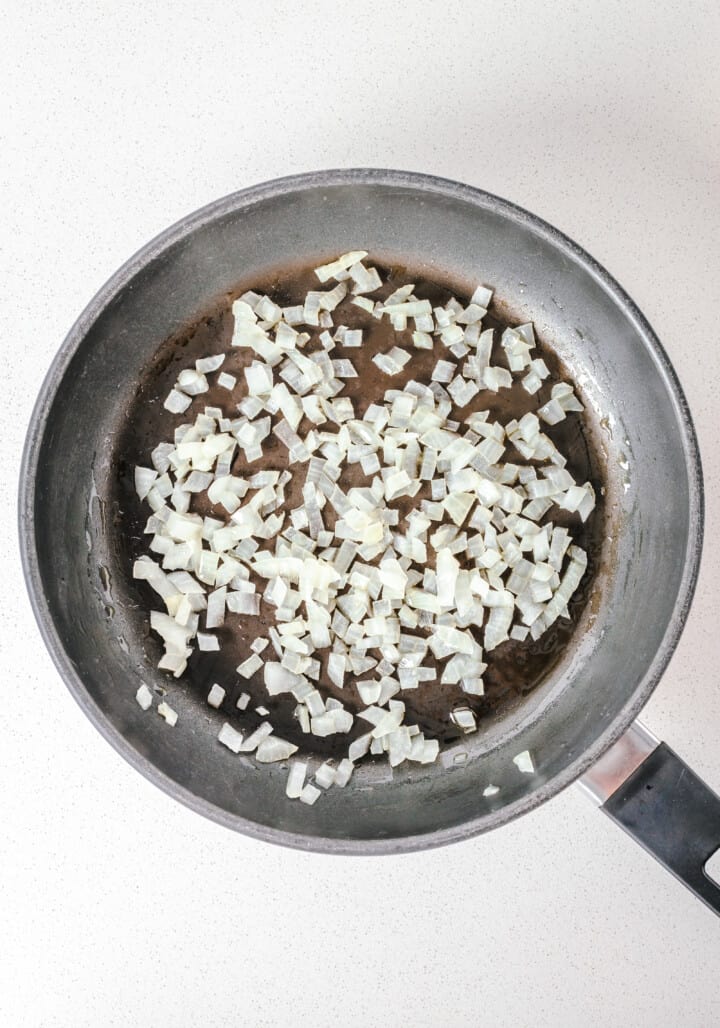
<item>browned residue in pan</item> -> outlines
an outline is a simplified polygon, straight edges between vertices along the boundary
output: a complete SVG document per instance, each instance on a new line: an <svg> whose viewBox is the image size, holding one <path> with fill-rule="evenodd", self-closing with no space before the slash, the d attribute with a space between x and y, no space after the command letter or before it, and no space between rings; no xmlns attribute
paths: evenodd
<svg viewBox="0 0 720 1028"><path fill-rule="evenodd" d="M261 281L244 282L183 333L165 342L144 372L132 407L117 442L114 496L126 566L147 550L148 537L142 531L150 510L138 502L133 487L133 469L136 464L150 465L150 450L161 440L171 440L175 426L210 405L235 413L229 392L215 385L196 400L181 420L165 411L161 404L182 368L192 366L196 358L227 351L223 370L239 376L237 402L244 379L241 369L255 358L250 350L230 350L232 329L231 300L248 288L270 294L281 306L300 302L309 288L319 288L311 267L280 268ZM400 694L408 709L407 722L419 722L428 732L449 740L458 734L447 722L447 711L454 705L469 704L481 719L516 707L550 672L568 644L588 599L602 553L605 514L602 492L602 464L581 415L572 414L559 425L544 429L568 460L568 467L578 482L592 481L598 498L596 510L584 526L577 516L552 508L548 516L571 528L575 541L589 553L588 570L570 605L571 618L559 620L538 641L507 642L486 655L485 696L468 698L458 686L429 683ZM438 341L433 352L413 349L409 332L398 337L385 318L379 322L346 300L334 312L335 323L365 329L363 348L336 349L331 356L351 359L359 378L346 380L345 395L350 395L359 416L389 388L401 388L411 377L426 382L444 347ZM262 602L259 617L229 615L221 635L220 653L193 653L184 679L189 687L204 695L214 681L228 688L227 710L243 690L254 697L246 718L253 719L252 706L262 704L270 709L277 733L296 740L300 732L292 714L294 703L290 696L267 697L260 676L249 682L239 678L234 668L249 655L251 642L274 623L273 608ZM548 346L537 347L552 375L533 398L519 384L498 394L482 391L468 407L458 411L460 418L481 405L502 422L539 408L548 399L553 381L571 379ZM463 292L435 274L433 282L403 266L381 269L386 283L377 298L410 281L416 282L416 295L444 304L451 294L463 301ZM413 353L404 373L389 379L371 361L373 354L403 344ZM266 441L264 456L249 469L287 468L287 450L273 435ZM326 679L324 664L320 686L355 711L359 698L351 678L340 691ZM346 750L348 737L320 739L302 737L318 753L330 755ZM300 505L305 466L291 468L294 474L286 495L290 506ZM157 595L143 582L133 585L140 603L148 610L158 607ZM342 487L368 483L358 464L343 472ZM157 660L161 651L158 640L148 638L148 659ZM503 323L492 306L484 325L500 328ZM196 512L226 516L206 502L193 508ZM400 503L401 517L426 494L421 492L417 498ZM236 460L232 473L243 474L246 469L241 455ZM496 363L505 363L499 347L493 355ZM360 734L365 722L359 722L353 735Z"/></svg>

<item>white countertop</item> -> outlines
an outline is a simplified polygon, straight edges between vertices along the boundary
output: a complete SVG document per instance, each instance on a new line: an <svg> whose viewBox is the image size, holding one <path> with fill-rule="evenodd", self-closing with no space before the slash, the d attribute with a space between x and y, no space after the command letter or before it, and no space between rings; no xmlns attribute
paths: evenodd
<svg viewBox="0 0 720 1028"><path fill-rule="evenodd" d="M12 4L2 92L11 113L3 131L2 337L2 511L9 541L0 617L4 714L0 746L0 915L4 940L0 992L0 1024L11 1026L367 1026L606 1026L709 1028L720 1023L720 922L572 788L534 813L488 836L434 852L375 860L321 857L273 848L228 832L176 804L125 764L81 714L45 653L26 598L15 541L15 482L25 427L42 376L74 318L99 286L140 245L183 214L234 189L275 176L322 167L368 165L422 170L474 183L529 208L579 241L621 281L658 331L686 390L699 434L707 486L707 541L697 596L677 654L645 712L645 721L720 791L719 593L720 460L718 456L720 261L719 150L717 46L720 20L716 3L535 2L386 4L181 2L93 4Z"/></svg>

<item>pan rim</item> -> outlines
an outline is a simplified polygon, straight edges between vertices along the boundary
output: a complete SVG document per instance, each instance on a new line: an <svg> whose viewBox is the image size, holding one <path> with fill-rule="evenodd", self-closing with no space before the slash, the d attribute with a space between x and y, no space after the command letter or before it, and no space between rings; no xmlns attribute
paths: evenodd
<svg viewBox="0 0 720 1028"><path fill-rule="evenodd" d="M354 855L387 854L423 850L461 841L505 824L534 809L581 777L628 728L646 703L661 678L680 639L696 587L702 548L704 517L703 477L698 443L689 407L676 373L658 337L633 300L603 266L574 241L547 222L514 203L476 187L420 172L361 167L312 171L267 181L233 192L190 213L153 238L125 262L94 295L70 329L47 372L34 406L22 456L18 497L19 540L23 572L33 612L42 637L56 667L74 699L101 734L129 764L173 798L211 820L259 840L307 851ZM35 484L48 414L69 365L94 321L138 272L168 248L215 219L246 206L305 189L353 184L404 187L459 199L497 212L535 232L586 270L626 314L654 357L676 406L689 482L689 523L685 566L671 617L661 643L638 686L608 727L575 760L537 789L513 803L455 825L422 834L369 839L304 835L270 827L225 811L177 783L139 753L112 724L91 697L62 644L45 596L38 563L34 521Z"/></svg>

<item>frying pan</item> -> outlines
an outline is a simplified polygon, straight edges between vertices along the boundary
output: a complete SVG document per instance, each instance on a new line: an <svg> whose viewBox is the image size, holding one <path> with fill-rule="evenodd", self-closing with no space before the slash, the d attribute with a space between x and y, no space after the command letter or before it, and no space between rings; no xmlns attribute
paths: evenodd
<svg viewBox="0 0 720 1028"><path fill-rule="evenodd" d="M43 384L28 434L21 476L20 535L27 584L41 632L61 675L90 720L130 763L169 794L219 823L273 843L333 853L382 854L437 846L495 828L534 808L580 777L603 808L719 913L720 889L704 868L720 841L720 800L669 749L635 721L665 669L684 625L699 566L703 519L701 467L689 411L671 364L648 323L625 292L589 255L551 226L507 201L452 181L403 172L360 169L322 172L282 179L235 193L192 214L147 245L104 286L73 326ZM566 651L542 683L519 704L446 751L437 765L390 769L374 762L359 766L346 789L331 789L312 807L289 802L284 795L287 768L234 757L214 741L219 725L201 693L156 671L146 655L148 620L117 534L121 523L114 488L118 473L117 445L142 379L160 346L243 280L261 279L271 267L331 256L361 246L385 262L399 259L473 287L479 281L492 285L505 316L531 322L569 370L585 400L591 432L604 464L604 546L590 596ZM180 718L174 729L138 707L133 696L141 680L167 693ZM537 773L521 774L511 758L527 748Z"/></svg>

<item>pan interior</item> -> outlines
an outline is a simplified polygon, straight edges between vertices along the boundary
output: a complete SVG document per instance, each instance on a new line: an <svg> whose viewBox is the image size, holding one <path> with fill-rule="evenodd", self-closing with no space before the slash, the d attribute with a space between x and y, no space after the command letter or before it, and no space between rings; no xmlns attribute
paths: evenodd
<svg viewBox="0 0 720 1028"><path fill-rule="evenodd" d="M82 704L126 755L182 799L224 822L281 842L332 849L410 848L491 827L550 794L580 770L585 751L624 726L653 684L653 663L672 627L692 539L692 487L686 454L686 428L674 386L641 323L596 269L551 230L489 196L419 177L340 175L307 179L229 198L190 221L120 276L86 312L68 342L68 357L35 445L37 466L31 512L34 549L48 613L50 639ZM243 283L263 281L279 268L317 261L360 245L386 264L399 264L468 292L480 281L496 289L497 315L513 323L530 320L576 382L586 403L593 451L604 466L605 497L596 573L571 642L549 676L522 702L501 707L477 736L451 744L438 766L391 769L381 763L359 768L346 790L331 790L312 808L285 801L285 768L233 756L213 741L223 717L206 706L204 689L167 681L147 658L146 600L130 577L128 554L135 545L124 508L118 444L137 423L138 391L168 337L182 338L201 313L218 307ZM166 692L180 719L174 730L134 702L139 681ZM521 775L511 757L529 748L538 773ZM487 798L482 791L491 782L500 792Z"/></svg>
<svg viewBox="0 0 720 1028"><path fill-rule="evenodd" d="M241 282L229 297L212 307L188 330L164 343L141 375L136 396L116 440L108 496L120 520L111 540L109 562L123 577L138 557L148 554L150 538L144 531L150 508L138 500L134 484L134 467L151 465L151 452L158 442L173 439L175 428L209 405L233 417L240 394L231 394L210 375L210 386L180 418L164 409L163 401L175 383L179 369L193 367L196 360L221 353L225 358L222 368L244 383L243 369L256 358L251 348L231 349L233 325L231 301L251 287L287 307L300 303L318 282L311 265L276 268L261 281ZM575 542L588 554L588 568L570 604L571 617L558 619L538 640L509 641L487 654L483 697L468 696L457 684L435 682L400 695L406 706L406 721L446 743L471 742L448 718L456 706L470 707L481 723L485 746L502 727L503 732L524 715L525 697L551 672L572 638L592 590L593 578L602 561L606 537L603 460L583 415L576 414L544 430L568 461L566 468L577 482L593 481L597 505L585 524L576 516L553 507L552 523L568 527ZM290 694L268 697L262 668L247 680L234 670L252 655L251 644L259 637L266 640L276 621L274 607L263 603L257 617L227 613L224 626L217 632L222 648L215 654L194 650L183 683L203 701L215 681L226 687L221 713L244 731L252 731L263 721L254 708L267 707L276 733L300 747L302 754L343 759L351 741L367 731L367 723L358 717L349 736L342 734L321 738L303 733L294 714L295 702ZM440 340L432 350L412 350L412 361L391 379L374 364L372 357L395 344L412 345L408 335L397 337L387 319L372 319L346 298L334 311L335 323L364 331L361 348L333 352L351 358L357 377L344 380L342 395L351 399L356 417L362 417L371 404L383 402L387 389L400 389L413 379L429 383L437 360L448 355ZM554 383L569 378L550 349L539 342L533 354L544 358L552 374L532 397L520 383L496 393L482 392L481 397L456 413L461 420L480 407L505 425L548 402ZM266 469L289 473L286 508L302 507L308 465L288 463L287 449L271 434L265 442L262 458L249 466L238 452L231 472L243 478ZM394 265L380 269L384 284L373 298L380 299L408 283L435 307L454 297L470 300L453 282L425 281L421 270ZM364 706L355 683L369 674L347 675L342 690L327 675L326 654L321 654L320 688L356 715ZM372 480L357 463L346 465L337 484L344 490L369 486ZM418 495L392 503L401 517L399 531L406 531L405 517L431 495L427 484ZM162 606L149 584L135 582L135 594L145 612ZM226 520L227 513L204 497L194 499L193 512ZM146 639L148 662L156 665L163 651L159 639ZM503 326L491 308L482 325L501 331ZM134 634L147 634L147 616L139 611ZM242 715L236 710L236 700L245 692L252 698ZM331 528L336 518L329 503L324 510L325 524ZM524 462L521 454L511 452L507 460ZM261 595L266 583L258 578L253 581ZM307 421L298 428L302 434L313 426ZM466 750L459 745L452 759ZM466 558L465 567L474 569L474 563Z"/></svg>

